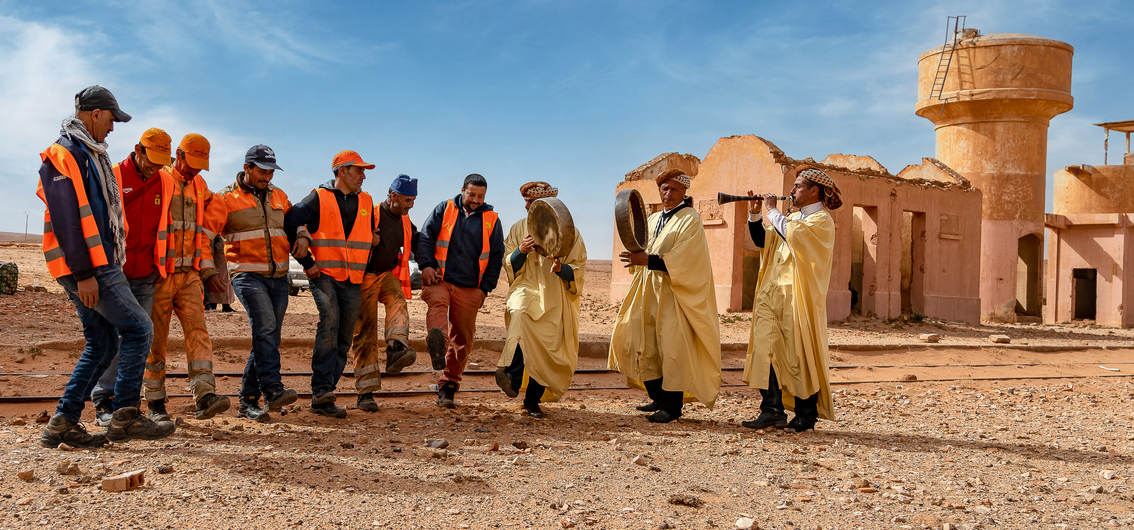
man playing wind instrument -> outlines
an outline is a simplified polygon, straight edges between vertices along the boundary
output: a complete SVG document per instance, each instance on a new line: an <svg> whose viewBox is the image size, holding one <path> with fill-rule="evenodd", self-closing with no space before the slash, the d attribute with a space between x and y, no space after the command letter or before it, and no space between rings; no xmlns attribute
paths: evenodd
<svg viewBox="0 0 1134 530"><path fill-rule="evenodd" d="M672 168L656 178L664 211L652 214L647 221L649 236L645 252L621 252L620 259L634 274L618 315L611 338L608 366L626 375L629 385L645 388L652 402L637 408L653 414L646 417L650 422L667 423L680 417L685 393L712 408L717 397L721 381L719 325L710 257L701 218L684 198L690 183L690 177Z"/></svg>

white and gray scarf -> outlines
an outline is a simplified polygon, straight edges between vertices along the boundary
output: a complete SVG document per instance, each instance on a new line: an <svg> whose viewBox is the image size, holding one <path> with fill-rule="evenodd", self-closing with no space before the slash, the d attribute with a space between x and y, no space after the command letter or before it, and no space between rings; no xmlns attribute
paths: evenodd
<svg viewBox="0 0 1134 530"><path fill-rule="evenodd" d="M95 160L102 194L108 204L109 212L109 228L115 244L115 254L114 259L120 266L126 263L125 246L126 232L124 228L124 213L120 189L117 180L114 176L112 164L106 151L109 146L104 142L95 142L81 121L73 115L63 120L61 134L83 143L90 152Z"/></svg>

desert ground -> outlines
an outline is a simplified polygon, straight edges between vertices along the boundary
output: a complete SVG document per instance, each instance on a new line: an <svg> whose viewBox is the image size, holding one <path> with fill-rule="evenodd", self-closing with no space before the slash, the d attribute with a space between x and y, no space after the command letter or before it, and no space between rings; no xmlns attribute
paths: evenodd
<svg viewBox="0 0 1134 530"><path fill-rule="evenodd" d="M748 313L721 314L723 389L714 409L688 403L679 422L650 425L635 408L645 393L625 388L625 378L605 371L606 342L618 307L608 301L610 261L589 262L582 304L580 371L562 402L545 405L546 419L522 417L519 401L502 395L491 378L505 334L503 326L504 284L489 296L478 320L478 341L454 411L437 409L429 387L437 381L423 346L425 304L411 300L411 338L420 352L417 364L385 380L377 414L352 409L344 420L312 415L303 399L264 425L236 419L234 409L209 421L192 419L179 326L172 325L168 383L179 430L169 439L74 451L39 448L40 419L51 413L84 342L72 305L47 273L38 246L16 240L0 244L0 260L17 262L25 289L0 301L0 528L635 528L807 528L1105 528L1134 526L1134 385L1134 330L1096 327L1090 323L1000 325L856 317L830 325L830 359L836 417L803 434L744 429L739 422L758 415L759 395L740 381L751 320ZM235 393L250 346L247 317L237 303L235 313L207 312L220 391ZM307 373L318 314L308 292L292 298L284 330L284 372ZM127 492L102 491L102 478L145 469L145 485ZM339 383L339 405L354 404L353 381L348 375ZM302 393L310 390L308 375L289 375L284 382ZM937 345L919 342L922 332L941 335ZM992 344L992 334L1009 335L1011 344ZM92 410L83 417L93 432Z"/></svg>

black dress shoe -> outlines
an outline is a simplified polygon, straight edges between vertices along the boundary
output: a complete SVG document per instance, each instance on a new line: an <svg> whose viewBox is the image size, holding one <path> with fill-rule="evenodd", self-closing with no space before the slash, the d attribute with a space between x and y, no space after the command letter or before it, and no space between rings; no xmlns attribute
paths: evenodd
<svg viewBox="0 0 1134 530"><path fill-rule="evenodd" d="M636 410L644 412L655 412L660 410L660 406L658 402L652 400L651 402L637 406Z"/></svg>
<svg viewBox="0 0 1134 530"><path fill-rule="evenodd" d="M647 420L653 423L668 423L678 419L679 415L676 416L665 410L660 410L650 415L646 416Z"/></svg>
<svg viewBox="0 0 1134 530"><path fill-rule="evenodd" d="M519 385L516 385L503 369L498 368L495 372L495 382L508 397L513 398L518 396L518 389Z"/></svg>
<svg viewBox="0 0 1134 530"><path fill-rule="evenodd" d="M782 415L764 412L753 420L744 421L740 424L744 427L754 429L765 429L770 427L779 428L785 428L788 424L786 415Z"/></svg>
<svg viewBox="0 0 1134 530"><path fill-rule="evenodd" d="M815 420L801 418L797 415L789 422L785 428L785 431L799 433L809 430L813 430L816 422Z"/></svg>
<svg viewBox="0 0 1134 530"><path fill-rule="evenodd" d="M528 416L535 418L542 418L546 415L542 410L538 404L524 404L524 408Z"/></svg>

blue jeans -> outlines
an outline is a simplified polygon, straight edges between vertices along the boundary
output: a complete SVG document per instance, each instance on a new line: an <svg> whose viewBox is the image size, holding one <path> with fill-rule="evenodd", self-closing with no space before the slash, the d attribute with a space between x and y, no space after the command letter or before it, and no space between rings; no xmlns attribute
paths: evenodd
<svg viewBox="0 0 1134 530"><path fill-rule="evenodd" d="M361 306L361 284L337 281L324 273L310 281L310 289L319 314L319 319L311 364L313 373L311 383L313 397L334 391L346 365L350 353L355 325L358 319Z"/></svg>
<svg viewBox="0 0 1134 530"><path fill-rule="evenodd" d="M156 282L160 276L156 271L147 276L134 279L127 279L131 292L147 316L151 315L154 299ZM91 393L91 399L96 405L105 398L112 398L117 376L119 357L116 353Z"/></svg>
<svg viewBox="0 0 1134 530"><path fill-rule="evenodd" d="M270 278L254 273L244 272L236 275L231 281L235 294L245 308L249 318L252 335L252 348L242 377L241 397L252 400L258 399L269 386L281 383L281 367L279 347L281 341L283 321L289 301L289 284L286 277Z"/></svg>
<svg viewBox="0 0 1134 530"><path fill-rule="evenodd" d="M72 421L79 421L84 405L97 381L103 374L116 354L119 358L112 403L112 410L138 405L145 362L152 342L153 334L151 320L134 296L120 266L106 265L94 268L94 275L99 287L99 301L93 308L88 308L79 299L77 281L69 275L57 279L75 305L83 330L86 345L75 367L57 407L57 413Z"/></svg>

